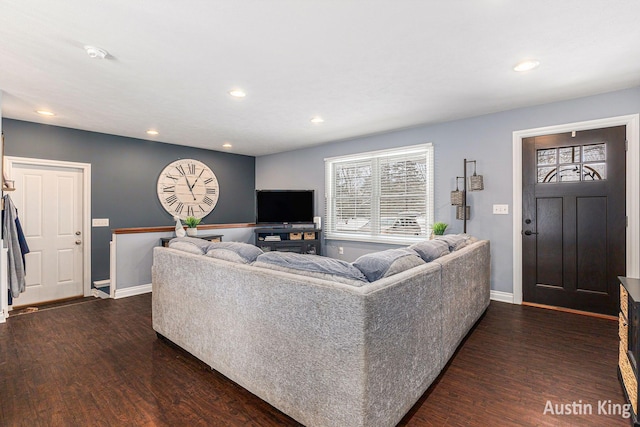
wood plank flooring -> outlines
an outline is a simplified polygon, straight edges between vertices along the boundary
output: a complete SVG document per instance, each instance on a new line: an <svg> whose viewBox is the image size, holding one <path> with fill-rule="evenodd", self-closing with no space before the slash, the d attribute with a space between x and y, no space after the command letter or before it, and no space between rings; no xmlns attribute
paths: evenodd
<svg viewBox="0 0 640 427"><path fill-rule="evenodd" d="M118 300L100 300L12 317L0 326L0 426L295 426L299 424L181 350L157 338L151 327L151 296L147 294ZM617 414L599 414L599 402L625 403L616 372L618 342L617 322L543 309L492 302L487 312L460 348L446 369L401 422L400 426L628 426L630 421ZM592 407L592 415L559 415L543 414L548 400L555 406L578 402Z"/></svg>

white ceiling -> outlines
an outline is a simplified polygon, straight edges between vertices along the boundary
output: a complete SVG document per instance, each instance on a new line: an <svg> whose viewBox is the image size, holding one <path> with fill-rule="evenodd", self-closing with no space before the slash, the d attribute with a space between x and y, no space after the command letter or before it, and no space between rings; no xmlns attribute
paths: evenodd
<svg viewBox="0 0 640 427"><path fill-rule="evenodd" d="M258 156L349 138L610 91L640 85L640 1L636 0L422 0L225 0L63 0L1 0L0 5L0 85L3 117L217 150L227 141L233 145L229 152ZM542 62L538 70L517 74L511 69L522 58L536 58ZM96 45L111 53L107 60L90 59L83 50L84 45ZM227 91L240 87L248 93L244 99L231 98ZM36 109L50 109L57 115L49 119L35 114ZM144 131L154 127L161 134L151 138ZM326 120L319 125L309 122L317 114Z"/></svg>

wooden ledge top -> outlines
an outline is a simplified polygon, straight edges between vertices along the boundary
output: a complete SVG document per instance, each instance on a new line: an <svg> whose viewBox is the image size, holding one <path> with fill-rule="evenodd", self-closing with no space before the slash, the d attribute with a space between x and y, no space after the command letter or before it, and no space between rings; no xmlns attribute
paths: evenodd
<svg viewBox="0 0 640 427"><path fill-rule="evenodd" d="M112 232L114 234L125 234L148 233L166 232L170 232L175 230L175 226L163 226L161 227L149 227L127 228L123 228L113 229ZM233 228L251 228L257 225L253 223L235 223L233 224L206 224L198 225L198 230L209 230Z"/></svg>

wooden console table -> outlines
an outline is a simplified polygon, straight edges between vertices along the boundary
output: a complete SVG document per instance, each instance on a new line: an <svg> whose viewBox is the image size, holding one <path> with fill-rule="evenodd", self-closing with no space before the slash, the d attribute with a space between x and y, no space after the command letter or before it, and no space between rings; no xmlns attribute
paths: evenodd
<svg viewBox="0 0 640 427"><path fill-rule="evenodd" d="M192 236L212 242L221 242L223 237L223 235L218 234L215 234L211 235L202 235ZM169 242L176 237L169 237L165 238L161 238L160 240L162 246L167 247Z"/></svg>

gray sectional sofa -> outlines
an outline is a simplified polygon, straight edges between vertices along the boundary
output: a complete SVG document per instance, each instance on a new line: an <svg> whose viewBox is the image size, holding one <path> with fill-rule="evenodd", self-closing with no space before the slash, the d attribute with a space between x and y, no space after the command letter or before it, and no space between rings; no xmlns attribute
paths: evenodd
<svg viewBox="0 0 640 427"><path fill-rule="evenodd" d="M311 426L367 427L396 425L423 394L439 374L462 340L489 305L490 273L489 241L478 241L451 253L371 282L358 278L356 284L331 280L329 276L296 274L283 267L270 268L262 262L248 263L225 256L206 256L172 248L155 247L153 269L153 328L157 333L181 347L216 370L304 425Z"/></svg>

